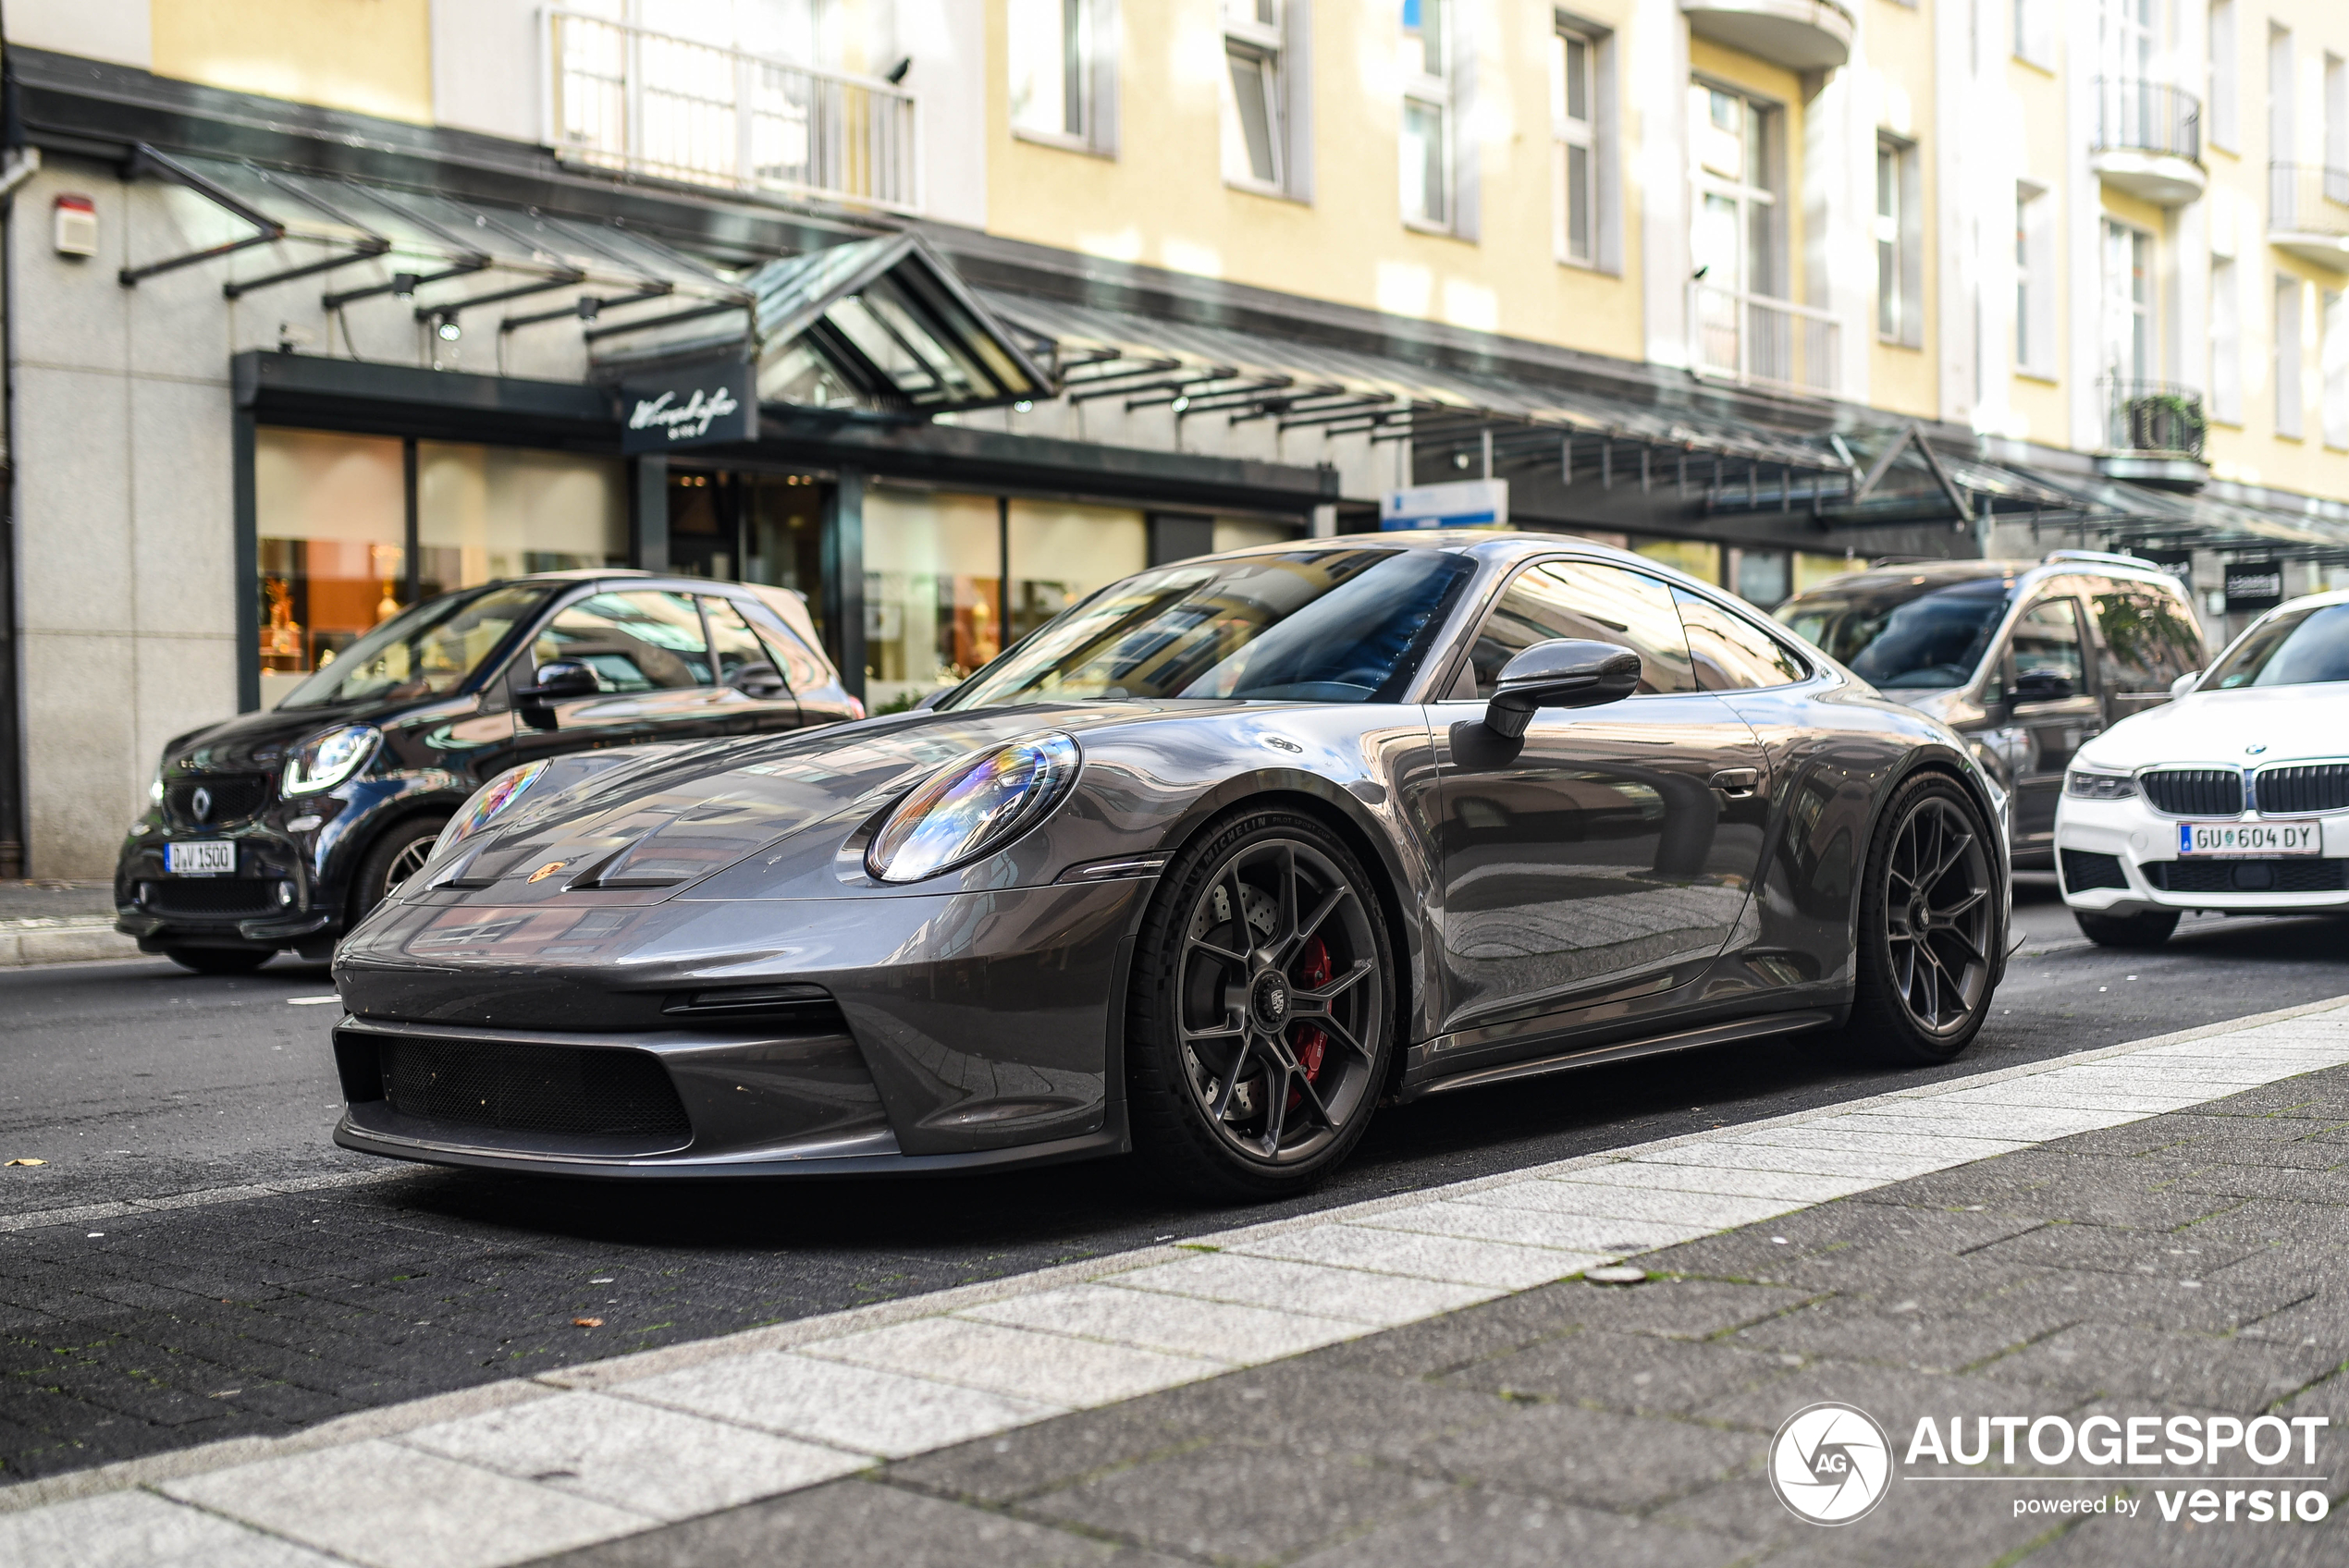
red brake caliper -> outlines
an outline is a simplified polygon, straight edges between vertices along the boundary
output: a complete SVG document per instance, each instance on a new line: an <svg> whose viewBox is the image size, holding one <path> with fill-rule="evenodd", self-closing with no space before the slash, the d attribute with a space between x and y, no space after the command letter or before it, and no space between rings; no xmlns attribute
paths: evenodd
<svg viewBox="0 0 2349 1568"><path fill-rule="evenodd" d="M1326 1032L1316 1024L1302 1023L1295 1025L1291 1045L1308 1083L1317 1082L1328 1043ZM1326 944L1317 936L1310 940L1291 979L1299 989L1317 990L1331 982L1333 967ZM1293 1109L1303 1100L1301 1092L1292 1089L1289 1098L1289 1109Z"/></svg>

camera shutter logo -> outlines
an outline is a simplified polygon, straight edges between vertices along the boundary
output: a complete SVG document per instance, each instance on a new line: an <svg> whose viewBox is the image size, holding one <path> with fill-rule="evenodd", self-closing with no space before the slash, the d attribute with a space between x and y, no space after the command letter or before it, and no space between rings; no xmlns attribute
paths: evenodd
<svg viewBox="0 0 2349 1568"><path fill-rule="evenodd" d="M1811 1523L1831 1526L1851 1523L1876 1509L1888 1489L1892 1475L1892 1450L1883 1428L1871 1416L1852 1406L1830 1402L1811 1405L1790 1416L1774 1435L1769 1452L1770 1479L1775 1493L1791 1513Z"/></svg>

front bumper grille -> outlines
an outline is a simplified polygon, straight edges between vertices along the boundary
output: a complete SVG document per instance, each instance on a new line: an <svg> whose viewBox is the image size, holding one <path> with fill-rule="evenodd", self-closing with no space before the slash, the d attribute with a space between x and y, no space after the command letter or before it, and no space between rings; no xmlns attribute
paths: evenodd
<svg viewBox="0 0 2349 1568"><path fill-rule="evenodd" d="M2156 889L2175 893L2272 892L2295 894L2349 889L2349 860L2300 857L2278 857L2232 860L2154 862L2140 867Z"/></svg>
<svg viewBox="0 0 2349 1568"><path fill-rule="evenodd" d="M165 918L241 919L285 913L277 894L277 882L247 878L180 879L168 877L147 883L139 907L142 913Z"/></svg>
<svg viewBox="0 0 2349 1568"><path fill-rule="evenodd" d="M2232 768L2206 768L2202 769L2161 769L2139 775L2139 788L2156 810L2174 816L2240 816L2244 809L2243 775Z"/></svg>
<svg viewBox="0 0 2349 1568"><path fill-rule="evenodd" d="M2120 857L2113 854L2063 848L2060 852L2060 869L2064 890L2072 892L2106 888L2126 889L2129 885Z"/></svg>
<svg viewBox="0 0 2349 1568"><path fill-rule="evenodd" d="M670 1076L654 1054L629 1048L596 1048L442 1040L386 1040L378 1047L383 1096L396 1111L420 1120L511 1132L638 1140L649 1146L678 1146L690 1139L690 1121Z"/></svg>
<svg viewBox="0 0 2349 1568"><path fill-rule="evenodd" d="M2280 765L2260 770L2256 777L2257 805L2263 815L2312 815L2349 809L2349 764Z"/></svg>
<svg viewBox="0 0 2349 1568"><path fill-rule="evenodd" d="M269 804L275 794L273 777L265 774L192 777L166 785L164 802L167 820L178 829L218 827L252 819ZM201 815L196 812L198 791L203 791L208 809Z"/></svg>

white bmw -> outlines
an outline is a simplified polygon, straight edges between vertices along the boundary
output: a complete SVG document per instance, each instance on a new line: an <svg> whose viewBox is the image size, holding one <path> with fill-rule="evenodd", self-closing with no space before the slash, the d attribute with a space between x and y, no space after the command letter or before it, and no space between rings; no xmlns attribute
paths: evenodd
<svg viewBox="0 0 2349 1568"><path fill-rule="evenodd" d="M2082 747L2071 762L2057 817L2056 840L2064 897L2085 935L2108 947L2156 946L2167 939L2186 910L2269 914L2349 911L2349 592L2295 599L2268 613L2233 642L2205 673L2180 680L2178 700L2120 722Z"/></svg>

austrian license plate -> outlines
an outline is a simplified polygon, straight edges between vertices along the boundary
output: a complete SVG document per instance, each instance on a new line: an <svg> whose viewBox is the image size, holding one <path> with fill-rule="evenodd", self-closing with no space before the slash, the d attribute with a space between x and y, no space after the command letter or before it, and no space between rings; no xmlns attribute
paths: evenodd
<svg viewBox="0 0 2349 1568"><path fill-rule="evenodd" d="M2320 825L2313 823L2180 824L2178 849L2181 856L2317 856L2322 851Z"/></svg>
<svg viewBox="0 0 2349 1568"><path fill-rule="evenodd" d="M173 875L233 875L237 868L236 845L231 839L207 841L174 841L166 846L166 871Z"/></svg>

